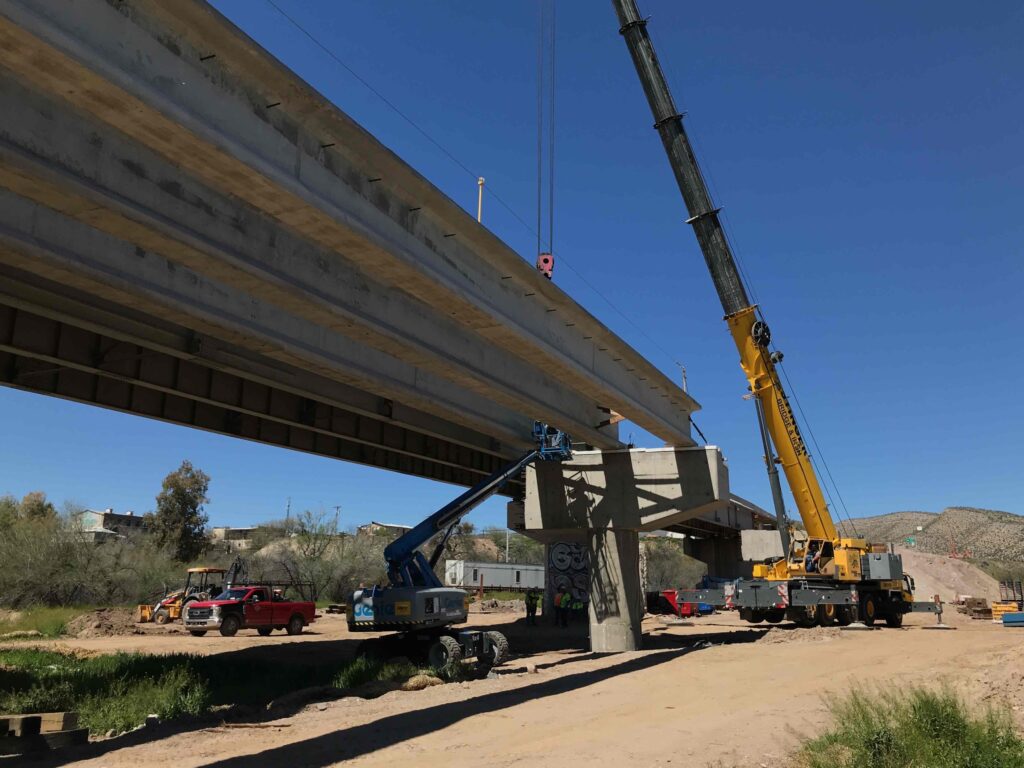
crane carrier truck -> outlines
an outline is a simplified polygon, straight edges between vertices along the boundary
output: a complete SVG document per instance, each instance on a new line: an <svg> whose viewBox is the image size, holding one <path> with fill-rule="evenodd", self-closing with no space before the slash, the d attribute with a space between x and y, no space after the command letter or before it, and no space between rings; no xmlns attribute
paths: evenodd
<svg viewBox="0 0 1024 768"><path fill-rule="evenodd" d="M635 0L613 0L623 38L627 45L689 215L687 222L692 226L718 294L757 411L784 556L753 565L752 579L744 579L720 589L680 590L679 599L685 602L705 602L738 608L742 617L750 622L791 620L805 626L835 622L846 624L859 620L869 625L882 618L891 627L900 627L906 612L921 611L941 613L941 602L913 602L913 580L903 572L901 558L882 547L869 545L865 539L840 535L826 504L821 487L777 369L783 353L772 349L770 329L756 304L752 304L704 180L651 41ZM781 465L807 535L798 537L788 530L776 463Z"/></svg>

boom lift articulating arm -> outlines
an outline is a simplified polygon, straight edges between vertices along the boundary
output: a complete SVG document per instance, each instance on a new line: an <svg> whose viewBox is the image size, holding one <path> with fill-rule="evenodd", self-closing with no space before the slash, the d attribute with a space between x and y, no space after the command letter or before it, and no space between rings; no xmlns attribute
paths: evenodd
<svg viewBox="0 0 1024 768"><path fill-rule="evenodd" d="M428 517L386 547L383 553L388 567L389 582L396 587L441 586L432 571L440 557L449 538L457 525L466 514L499 491L507 482L535 460L563 460L572 455L568 435L536 421L532 433L538 446L499 470ZM420 547L442 530L443 535L429 558L420 551Z"/></svg>
<svg viewBox="0 0 1024 768"><path fill-rule="evenodd" d="M757 397L763 412L765 425L774 445L801 518L811 540L837 541L837 531L826 504L806 447L776 370L781 354L769 352L770 333L756 306L751 304L723 229L687 136L681 115L677 110L635 0L612 0L620 22L620 31L626 42L654 117L655 123L689 213L688 223L692 225L720 300L752 393Z"/></svg>
<svg viewBox="0 0 1024 768"><path fill-rule="evenodd" d="M466 514L500 490L502 486L534 461L562 461L572 456L570 436L537 421L532 429L536 446L435 512L387 546L384 551L389 585L357 589L346 612L349 631L371 631L392 630L399 634L366 641L366 652L415 656L424 654L432 666L441 668L473 656L486 666L500 663L509 652L507 639L499 632L467 629L456 631L451 627L466 622L468 615L468 596L463 589L444 586L434 570L455 527ZM419 549L438 533L442 535L429 558Z"/></svg>

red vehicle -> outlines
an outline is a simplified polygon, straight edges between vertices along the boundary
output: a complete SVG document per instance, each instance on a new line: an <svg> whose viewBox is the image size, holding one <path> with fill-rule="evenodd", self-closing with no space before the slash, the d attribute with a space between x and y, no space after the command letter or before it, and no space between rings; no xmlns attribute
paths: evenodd
<svg viewBox="0 0 1024 768"><path fill-rule="evenodd" d="M290 635L300 634L306 626L316 619L314 602L285 600L281 591L265 586L233 586L211 600L192 602L183 611L182 619L187 630L194 636L202 636L212 629L216 629L224 636L233 636L241 629L256 629L261 636L269 635L274 629L284 629Z"/></svg>

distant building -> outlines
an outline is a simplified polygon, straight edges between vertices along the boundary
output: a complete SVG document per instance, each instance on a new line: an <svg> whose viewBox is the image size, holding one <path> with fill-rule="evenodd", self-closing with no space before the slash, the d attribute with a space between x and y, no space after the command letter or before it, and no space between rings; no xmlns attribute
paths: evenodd
<svg viewBox="0 0 1024 768"><path fill-rule="evenodd" d="M83 535L95 542L99 542L124 537L133 532L141 532L145 530L146 526L144 517L131 511L124 513L115 513L111 507L103 510L82 510L74 514L74 518L78 524Z"/></svg>
<svg viewBox="0 0 1024 768"><path fill-rule="evenodd" d="M457 560L445 560L445 585L468 589L478 588L482 585L484 589L492 589L512 591L521 591L531 588L542 590L545 584L545 567L541 565L534 565L511 563L492 563Z"/></svg>
<svg viewBox="0 0 1024 768"><path fill-rule="evenodd" d="M373 521L357 528L358 535L386 535L396 537L401 535L411 530L412 526L396 524L389 524Z"/></svg>
<svg viewBox="0 0 1024 768"><path fill-rule="evenodd" d="M212 528L211 533L211 539L214 544L223 544L228 551L237 551L249 549L251 545L253 533L256 531L256 527L240 527L220 526Z"/></svg>

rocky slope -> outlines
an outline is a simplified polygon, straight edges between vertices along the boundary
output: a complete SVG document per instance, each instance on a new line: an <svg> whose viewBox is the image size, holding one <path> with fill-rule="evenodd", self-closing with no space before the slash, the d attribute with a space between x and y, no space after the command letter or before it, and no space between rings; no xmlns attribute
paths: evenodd
<svg viewBox="0 0 1024 768"><path fill-rule="evenodd" d="M906 511L871 517L854 519L857 534L875 542L890 542L902 544L909 536L916 540L916 551L948 554L953 546L960 552L969 552L973 558L1006 561L1024 561L1024 516L1007 512L966 507L949 507L941 513ZM842 530L848 535L852 532L847 523Z"/></svg>

